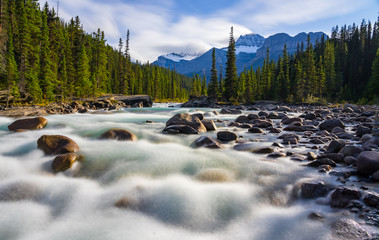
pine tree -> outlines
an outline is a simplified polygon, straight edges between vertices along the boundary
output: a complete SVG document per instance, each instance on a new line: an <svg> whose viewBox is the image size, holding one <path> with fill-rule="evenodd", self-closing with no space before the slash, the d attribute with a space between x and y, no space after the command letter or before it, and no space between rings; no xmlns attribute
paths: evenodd
<svg viewBox="0 0 379 240"><path fill-rule="evenodd" d="M233 34L233 27L231 27L228 50L227 51L226 73L225 80L225 92L224 90L225 99L228 101L232 100L236 100L238 96L237 89L237 73L235 49L235 42Z"/></svg>
<svg viewBox="0 0 379 240"><path fill-rule="evenodd" d="M336 76L335 69L335 55L333 42L329 41L326 41L324 52L324 59L325 79L326 89L328 97L333 98L336 96L333 96L337 89L336 90L335 80Z"/></svg>
<svg viewBox="0 0 379 240"><path fill-rule="evenodd" d="M219 96L218 77L216 66L215 48L213 48L212 53L212 64L211 73L211 77L208 88L208 96L215 99Z"/></svg>
<svg viewBox="0 0 379 240"><path fill-rule="evenodd" d="M377 103L378 103L379 97L379 48L378 48L375 59L372 65L372 71L371 76L369 82L367 86L368 97L372 99Z"/></svg>
<svg viewBox="0 0 379 240"><path fill-rule="evenodd" d="M84 97L86 96L90 96L92 92L91 90L90 71L89 66L89 62L84 44L82 44L79 54L79 60L78 64L77 71L78 80L76 88L77 96Z"/></svg>
<svg viewBox="0 0 379 240"><path fill-rule="evenodd" d="M201 95L207 95L207 89L206 85L207 87L206 82L206 76L204 75L201 81Z"/></svg>
<svg viewBox="0 0 379 240"><path fill-rule="evenodd" d="M316 95L321 98L323 97L325 90L325 80L326 82L325 75L324 65L323 63L322 56L319 56L319 59L316 71L315 81L316 91Z"/></svg>

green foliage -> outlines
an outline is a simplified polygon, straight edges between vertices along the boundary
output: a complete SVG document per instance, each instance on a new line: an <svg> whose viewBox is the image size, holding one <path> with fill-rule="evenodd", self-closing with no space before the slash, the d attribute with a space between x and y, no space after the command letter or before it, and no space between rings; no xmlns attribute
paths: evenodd
<svg viewBox="0 0 379 240"><path fill-rule="evenodd" d="M235 99L238 97L237 82L237 73L235 49L235 42L233 34L233 27L231 27L230 37L229 40L229 44L227 52L226 73L224 87L225 87L224 96L228 102L231 98Z"/></svg>

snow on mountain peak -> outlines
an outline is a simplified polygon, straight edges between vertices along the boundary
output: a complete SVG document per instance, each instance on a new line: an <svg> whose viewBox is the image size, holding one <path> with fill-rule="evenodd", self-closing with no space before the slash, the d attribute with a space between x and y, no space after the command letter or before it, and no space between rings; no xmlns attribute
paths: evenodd
<svg viewBox="0 0 379 240"><path fill-rule="evenodd" d="M188 61L189 61L198 57L202 55L202 53L190 53L192 54L184 53L170 53L163 56L163 57L167 59L171 60L175 62L179 62L183 60Z"/></svg>
<svg viewBox="0 0 379 240"><path fill-rule="evenodd" d="M265 39L264 37L258 34L253 33L251 34L241 35L236 42L236 47L239 46L253 46L259 48L263 46Z"/></svg>

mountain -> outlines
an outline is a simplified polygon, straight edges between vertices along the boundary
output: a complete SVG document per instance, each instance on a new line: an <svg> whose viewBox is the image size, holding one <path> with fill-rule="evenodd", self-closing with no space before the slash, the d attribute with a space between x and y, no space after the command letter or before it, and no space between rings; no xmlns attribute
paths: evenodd
<svg viewBox="0 0 379 240"><path fill-rule="evenodd" d="M267 52L268 47L270 59L277 61L283 50L285 43L287 46L287 52L291 54L295 53L297 49L297 45L302 43L303 41L305 46L308 33L300 33L293 37L285 33L279 33L266 38L258 34L247 34L239 37L236 42L236 65L239 73L243 71L245 67L249 69L252 65L256 70L257 67L262 65ZM199 56L195 54L188 54L190 55L172 53L163 56L159 56L157 60L153 64L171 69L175 68L177 72L191 77L193 74L206 75L207 80L210 81L211 60L212 48L210 50ZM226 60L227 60L226 55L227 47L220 49L215 48L216 60L216 65L219 71L220 65L225 70ZM323 35L327 38L327 34L320 32L310 32L309 34L311 42L314 45L317 39L321 39Z"/></svg>

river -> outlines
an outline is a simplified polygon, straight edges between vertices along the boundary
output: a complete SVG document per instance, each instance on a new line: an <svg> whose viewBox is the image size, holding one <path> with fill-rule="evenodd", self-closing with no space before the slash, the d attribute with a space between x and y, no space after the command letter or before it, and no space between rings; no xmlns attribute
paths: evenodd
<svg viewBox="0 0 379 240"><path fill-rule="evenodd" d="M41 130L15 133L10 133L6 127L15 119L0 117L0 195L10 188L24 196L21 200L0 201L0 240L79 240L170 239L209 240L232 239L288 240L297 239L331 239L331 222L340 217L341 213L330 208L327 197L314 200L302 199L299 195L299 184L306 179L321 179L329 184L338 185L335 178L306 167L286 157L272 159L263 155L233 150L234 143L225 144L225 149L192 148L192 142L200 135L169 135L161 133L166 121L176 113L204 113L207 119L219 119L224 122L217 123L219 129L236 130L232 127L227 127L227 121L233 120L239 115L213 115L214 109L183 109L161 104L152 108L126 109L119 111L64 115L50 115L45 117L48 121L47 127ZM37 139L44 134L67 136L77 142L84 160L65 172L53 174L50 168L53 157L44 155L37 147ZM99 136L109 128L124 128L134 133L139 139L135 142L126 142L111 140L98 140ZM237 129L241 139L254 142L259 146L270 146L277 138L277 134L251 134L245 129ZM322 221L308 219L311 212L321 213L324 217ZM208 132L201 135L216 136L216 132ZM216 176L217 181L210 181L208 176ZM303 146L290 151L303 151ZM154 122L147 124L146 119Z"/></svg>

